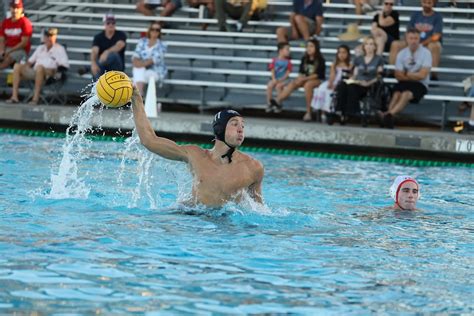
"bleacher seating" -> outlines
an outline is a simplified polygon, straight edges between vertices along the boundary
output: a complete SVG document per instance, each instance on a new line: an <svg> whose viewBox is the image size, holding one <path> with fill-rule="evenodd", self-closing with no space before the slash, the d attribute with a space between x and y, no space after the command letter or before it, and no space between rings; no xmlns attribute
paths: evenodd
<svg viewBox="0 0 474 316"><path fill-rule="evenodd" d="M41 29L54 26L60 29L58 41L67 45L72 67L65 92L78 93L91 80L74 75L79 67L89 64L89 53L93 35L103 29L101 20L104 13L113 8L117 21L117 29L127 32L128 39L126 71L131 74L130 56L140 35L151 21L159 19L167 23L163 40L168 43L167 64L171 72L163 90L158 91L158 96L162 102L176 102L197 105L202 109L208 106L223 106L265 108L265 85L269 77L267 66L271 57L276 54L275 27L288 25L288 15L291 9L291 1L270 0L265 20L251 21L244 33L230 32L217 32L216 19L203 19L199 9L184 7L175 13L174 17L145 17L135 11L135 4L128 1L113 0L113 7L110 3L86 3L77 1L53 1L45 0L30 8L26 2L26 13L35 25L33 45L39 43ZM462 101L462 78L474 74L474 57L470 52L474 46L472 33L474 9L437 8L444 16L444 47L441 64L437 70L441 80L430 87L430 92L420 106L409 106L406 112L408 116L421 121L439 121L444 117L456 119L456 106L447 106L449 101ZM354 14L353 6L349 4L334 3L325 5L324 35L321 39L322 51L328 66L333 59L339 41L336 35L344 31L346 24L362 18ZM301 91L285 101L285 109L304 112L305 107ZM304 49L304 43L296 40L292 45L292 63L297 66ZM400 11L403 31L410 14L420 7L395 7ZM369 34L371 16L363 16L364 24L360 29L364 34ZM208 31L200 31L202 22L210 25Z"/></svg>

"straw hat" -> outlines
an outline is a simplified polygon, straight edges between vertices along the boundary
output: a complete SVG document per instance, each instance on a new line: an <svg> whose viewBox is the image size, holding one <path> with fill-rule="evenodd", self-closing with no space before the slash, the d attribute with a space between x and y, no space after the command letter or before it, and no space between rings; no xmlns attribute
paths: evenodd
<svg viewBox="0 0 474 316"><path fill-rule="evenodd" d="M357 24L353 23L348 25L347 28L346 32L339 35L338 34L338 38L342 41L355 41L363 37L363 34L360 33Z"/></svg>

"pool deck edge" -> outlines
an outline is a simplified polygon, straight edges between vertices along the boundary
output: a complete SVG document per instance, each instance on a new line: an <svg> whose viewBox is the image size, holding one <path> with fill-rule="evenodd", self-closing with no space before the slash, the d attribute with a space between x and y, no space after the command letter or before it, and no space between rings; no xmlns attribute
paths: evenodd
<svg viewBox="0 0 474 316"><path fill-rule="evenodd" d="M474 135L457 134L452 132L407 130L397 129L392 130L376 128L367 128L335 125L331 126L315 123L309 123L293 120L249 117L245 119L245 134L247 139L262 144L267 143L272 146L280 146L290 147L294 144L309 150L317 151L320 146L333 146L343 150L347 146L347 152L351 154L351 148L359 147L370 153L371 149L382 154L386 152L407 151L423 153L435 160L437 155L448 155L463 160L474 160ZM18 125L32 125L37 124L61 126L69 126L72 117L78 108L73 106L34 106L23 104L8 104L0 102L0 120L6 122L14 122ZM209 114L198 114L167 112L161 112L158 118L150 119L153 127L157 133L174 134L186 138L186 136L199 136L212 138L211 122L213 117ZM132 130L134 126L130 110L104 109L101 114L97 108L91 123L94 127L100 127L110 130Z"/></svg>

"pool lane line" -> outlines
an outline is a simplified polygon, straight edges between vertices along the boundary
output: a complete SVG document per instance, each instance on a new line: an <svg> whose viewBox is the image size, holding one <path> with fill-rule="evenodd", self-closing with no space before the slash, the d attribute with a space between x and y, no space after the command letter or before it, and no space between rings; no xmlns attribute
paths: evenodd
<svg viewBox="0 0 474 316"><path fill-rule="evenodd" d="M363 161L399 164L418 167L461 167L474 168L474 163L468 163L444 161L423 160L388 157L344 154L309 151L290 149L241 146L240 150L247 152L264 153L309 157L328 159L335 159L355 161ZM0 133L9 134L38 137L65 138L67 133L60 132L7 128L0 128ZM124 142L128 137L121 136L99 135L86 135L87 138L93 141L101 141ZM197 144L203 148L208 149L212 148L213 144L206 143L176 142L180 145L189 144Z"/></svg>

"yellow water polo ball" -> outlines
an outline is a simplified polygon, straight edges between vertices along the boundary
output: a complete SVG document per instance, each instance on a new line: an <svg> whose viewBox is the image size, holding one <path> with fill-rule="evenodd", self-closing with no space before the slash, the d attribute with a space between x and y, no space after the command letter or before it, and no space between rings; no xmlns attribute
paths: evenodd
<svg viewBox="0 0 474 316"><path fill-rule="evenodd" d="M100 76L99 80L97 82L96 87L97 95L101 103L108 107L114 107L112 108L120 107L130 102L132 95L133 91L133 87L132 83L130 79L124 72L116 71L109 71Z"/></svg>

